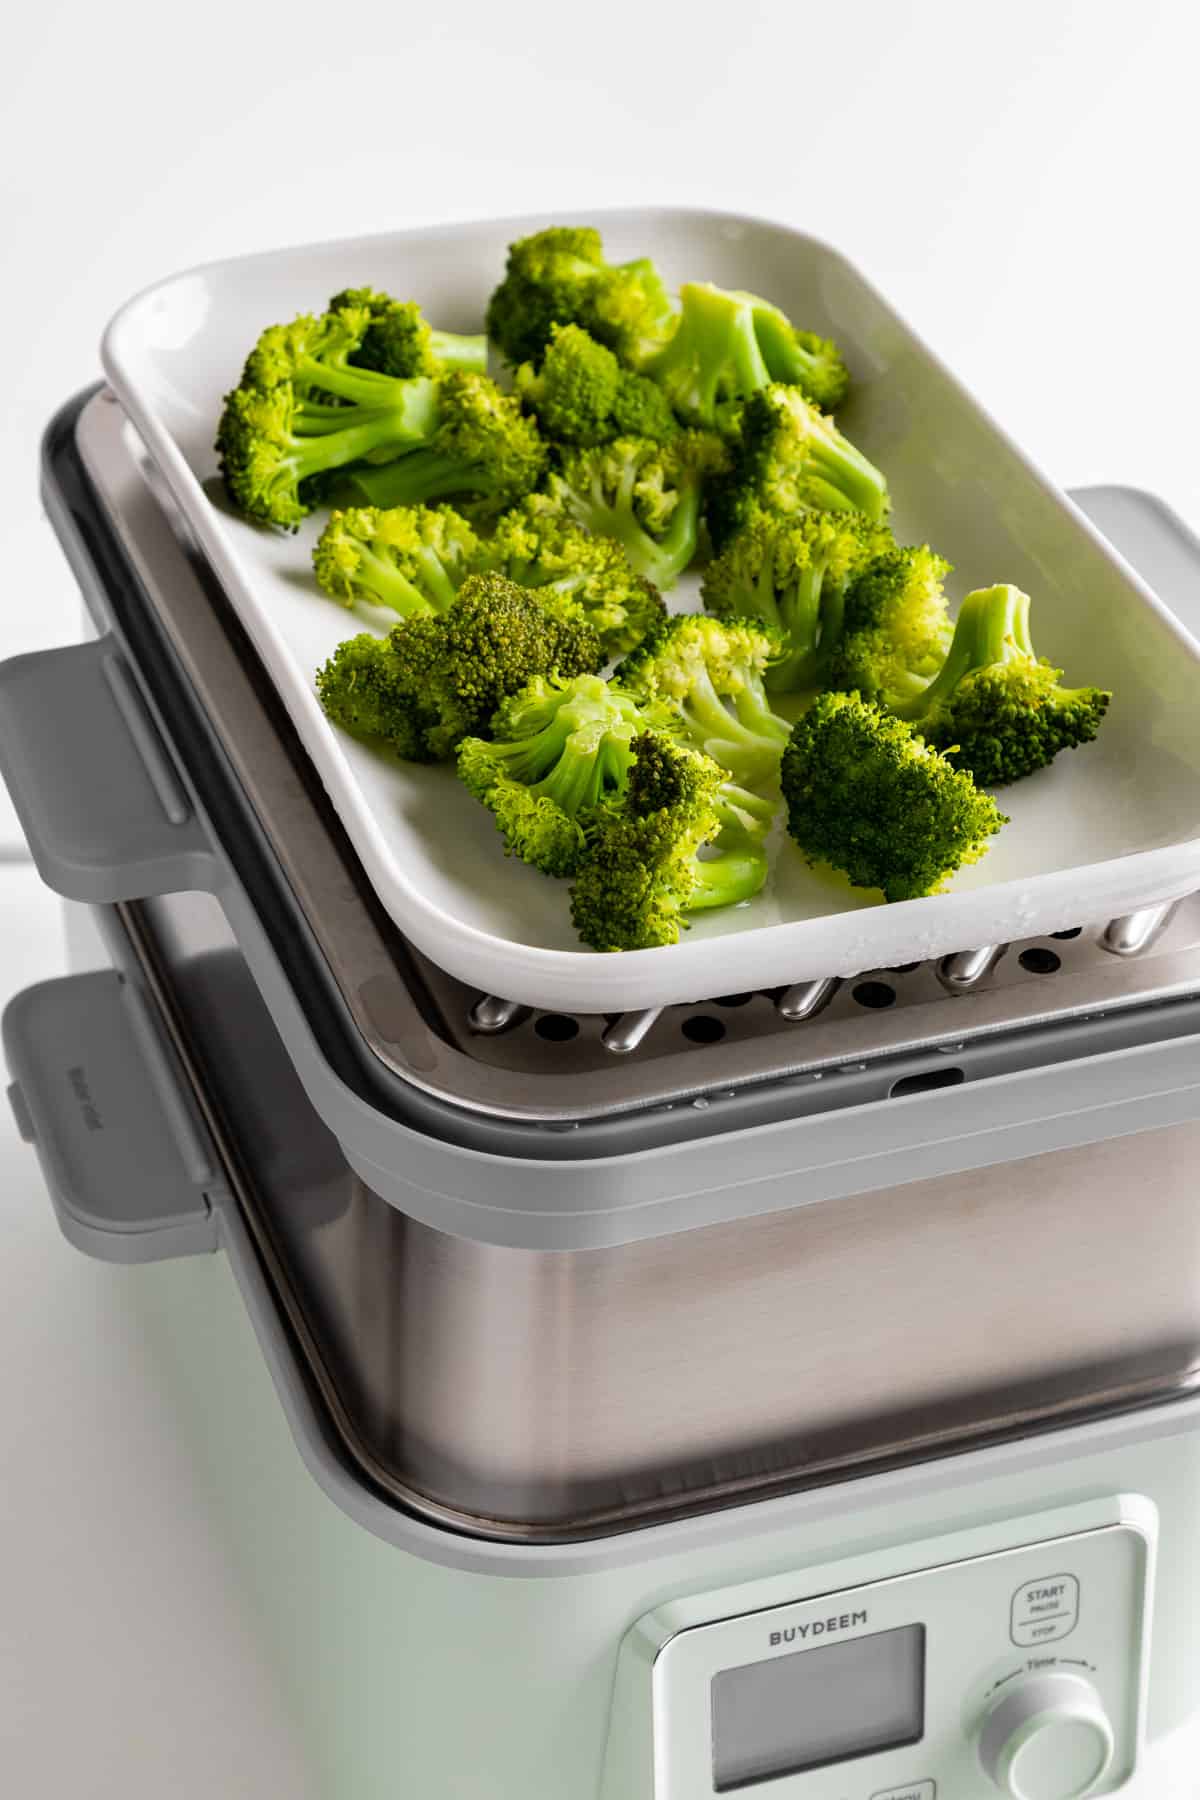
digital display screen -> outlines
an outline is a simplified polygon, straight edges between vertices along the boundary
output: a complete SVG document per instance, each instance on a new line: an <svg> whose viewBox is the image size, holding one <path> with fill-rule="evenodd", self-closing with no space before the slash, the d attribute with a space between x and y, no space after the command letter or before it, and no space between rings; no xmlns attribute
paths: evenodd
<svg viewBox="0 0 1200 1800"><path fill-rule="evenodd" d="M714 1788L720 1792L919 1742L924 1734L925 1690L925 1626L912 1625L721 1671L711 1680Z"/></svg>

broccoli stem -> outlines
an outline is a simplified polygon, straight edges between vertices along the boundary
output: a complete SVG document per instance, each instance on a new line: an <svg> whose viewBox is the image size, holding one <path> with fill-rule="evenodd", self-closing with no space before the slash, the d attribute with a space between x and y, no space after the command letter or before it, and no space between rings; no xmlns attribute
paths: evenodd
<svg viewBox="0 0 1200 1800"><path fill-rule="evenodd" d="M799 576L777 609L780 629L787 640L795 646L789 653L768 666L764 678L766 689L773 692L787 692L816 684L818 668L818 630L822 615L822 590L827 563L824 558L813 561ZM758 580L770 587L769 570L765 570Z"/></svg>
<svg viewBox="0 0 1200 1800"><path fill-rule="evenodd" d="M697 859L695 866L700 884L687 901L687 911L701 911L734 905L751 898L761 890L766 877L767 863L761 849L749 842L724 848L718 842L717 854Z"/></svg>
<svg viewBox="0 0 1200 1800"><path fill-rule="evenodd" d="M579 754L568 743L563 754L548 776L530 788L533 795L549 797L570 817L575 818L583 808L597 804L604 794L622 787L634 758L628 744L619 746L608 740L595 753Z"/></svg>
<svg viewBox="0 0 1200 1800"><path fill-rule="evenodd" d="M968 672L1006 661L1012 653L1034 657L1029 630L1030 597L1012 585L1005 584L973 592L965 598L956 622L950 647L938 674L910 700L890 706L889 710L909 722L919 721L942 699L950 696Z"/></svg>
<svg viewBox="0 0 1200 1800"><path fill-rule="evenodd" d="M442 611L456 596L447 582L448 598L435 607L419 588L407 579L389 558L381 555L368 544L364 543L359 547L360 569L358 578L371 594L404 618ZM440 565L433 559L422 559L423 566L431 560L441 574Z"/></svg>
<svg viewBox="0 0 1200 1800"><path fill-rule="evenodd" d="M414 429L409 411L404 407L388 407L360 415L353 424L336 424L339 413L344 422L347 409L314 407L306 402L297 408L293 423L291 448L287 460L298 484L316 475L363 459L373 453L390 451L400 456L420 433Z"/></svg>
<svg viewBox="0 0 1200 1800"><path fill-rule="evenodd" d="M753 319L757 342L770 379L804 387L806 383L822 373L823 365L820 359L799 342L789 323L774 307L762 305L755 308Z"/></svg>
<svg viewBox="0 0 1200 1800"><path fill-rule="evenodd" d="M858 510L875 522L883 516L886 489L879 471L839 433L835 437L813 436L810 442L811 463L815 473L811 484L814 495L826 510Z"/></svg>
<svg viewBox="0 0 1200 1800"><path fill-rule="evenodd" d="M430 448L414 450L381 468L356 470L352 474L356 485L370 503L384 509L396 506L426 503L459 495L467 491L477 495L488 491L490 485L480 473L457 459Z"/></svg>
<svg viewBox="0 0 1200 1800"><path fill-rule="evenodd" d="M751 393L767 385L771 377L756 338L751 310L738 297L704 284L686 284L681 290L682 309L677 328L662 350L646 364L645 372L664 388L677 412L695 424L714 424L719 400Z"/></svg>
<svg viewBox="0 0 1200 1800"><path fill-rule="evenodd" d="M487 370L487 338L482 335L463 335L430 329L429 351L439 364L473 373L485 374Z"/></svg>
<svg viewBox="0 0 1200 1800"><path fill-rule="evenodd" d="M350 366L343 354L325 359L306 354L297 359L294 381L301 386L306 384L368 409L389 408L404 412L411 411L420 425L411 433L415 441L425 436L435 403L435 383L430 377L397 378ZM322 403L306 402L315 408Z"/></svg>
<svg viewBox="0 0 1200 1800"><path fill-rule="evenodd" d="M700 527L700 482L692 480L682 484L666 531L657 539L642 526L635 511L635 491L639 467L632 459L624 466L612 502L606 499L601 471L596 469L586 490L572 490L568 509L577 522L596 536L614 539L623 547L633 568L661 588L670 587L695 554Z"/></svg>

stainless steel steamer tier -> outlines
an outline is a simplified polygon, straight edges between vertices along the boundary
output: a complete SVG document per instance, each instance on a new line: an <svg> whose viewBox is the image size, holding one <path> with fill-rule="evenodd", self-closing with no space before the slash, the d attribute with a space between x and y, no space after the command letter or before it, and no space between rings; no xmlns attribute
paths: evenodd
<svg viewBox="0 0 1200 1800"><path fill-rule="evenodd" d="M529 1013L462 987L407 948L378 908L268 684L121 411L104 391L65 411L48 437L46 498L101 635L81 647L13 661L0 672L0 757L43 875L71 897L117 904L116 932L168 1019L277 1295L348 1455L397 1504L465 1532L529 1542L591 1537L1189 1394L1200 1376L1200 1231L1193 1170L1200 1147L1200 901L1122 921L1092 919L1082 893L1076 931L835 982L726 995L657 1013L604 1019ZM1141 566L1170 593L1195 550L1171 515L1118 489L1081 496L1102 526L1135 533ZM8 1032L23 1106L78 1020L45 1003ZM132 1209L112 1253L152 1256L190 1226ZM64 1224L88 1230L70 1172L58 1169Z"/></svg>

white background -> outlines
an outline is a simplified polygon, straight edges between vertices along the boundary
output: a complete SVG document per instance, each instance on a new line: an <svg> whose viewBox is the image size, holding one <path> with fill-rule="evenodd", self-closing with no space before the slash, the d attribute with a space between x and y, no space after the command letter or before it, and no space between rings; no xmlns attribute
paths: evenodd
<svg viewBox="0 0 1200 1800"><path fill-rule="evenodd" d="M95 345L105 320L132 291L186 265L268 246L498 212L543 210L565 222L576 207L640 200L713 204L769 215L829 238L856 259L1039 462L1063 481L1126 480L1156 488L1197 523L1200 282L1197 219L1200 12L1187 0L1012 0L993 8L962 0L691 4L380 4L170 5L30 0L5 21L0 147L4 399L0 411L0 487L4 508L0 655L71 637L76 605L71 581L36 504L37 438L54 408L98 373ZM0 1147L0 1783L23 1800L302 1799L306 1791L159 1393L113 1309L104 1276L56 1240L33 1163L4 1120ZM0 998L61 962L54 916L26 870L0 868ZM1180 1800L1200 1789L1193 1774L1147 1787L1157 1800ZM0 795L0 859L19 836Z"/></svg>

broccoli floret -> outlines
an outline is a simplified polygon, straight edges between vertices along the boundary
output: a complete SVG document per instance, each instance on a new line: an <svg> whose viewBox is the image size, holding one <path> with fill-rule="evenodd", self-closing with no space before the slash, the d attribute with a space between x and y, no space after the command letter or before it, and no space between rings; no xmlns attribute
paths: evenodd
<svg viewBox="0 0 1200 1800"><path fill-rule="evenodd" d="M844 399L849 378L835 346L811 333L796 332L783 312L749 293L725 290L710 283L686 283L680 288L680 318L671 339L645 363L645 373L658 382L677 414L688 423L721 428L730 422L732 406L775 381L796 384L810 401L830 411Z"/></svg>
<svg viewBox="0 0 1200 1800"><path fill-rule="evenodd" d="M328 718L355 737L384 744L401 758L426 760L423 739L405 687L397 682L389 641L364 632L340 644L331 659L317 672L317 692Z"/></svg>
<svg viewBox="0 0 1200 1800"><path fill-rule="evenodd" d="M316 581L326 593L348 606L359 600L389 607L402 616L447 611L467 575L480 569L484 551L479 539L466 520L448 506L430 507L381 509L370 507L335 510L312 552Z"/></svg>
<svg viewBox="0 0 1200 1800"><path fill-rule="evenodd" d="M509 851L551 876L567 876L577 869L584 847L583 817L599 803L623 792L633 758L632 743L644 724L634 699L594 675L572 678L540 677L501 706L493 720L491 741L471 736L459 746L458 770L466 786L491 810Z"/></svg>
<svg viewBox="0 0 1200 1800"><path fill-rule="evenodd" d="M845 591L853 576L890 541L886 528L872 525L860 514L807 511L790 517L773 516L756 508L722 553L706 569L700 590L706 608L719 616L747 618L759 622L779 640L781 652L765 671L765 685L770 692L791 692L820 684L834 647L840 642Z"/></svg>
<svg viewBox="0 0 1200 1800"><path fill-rule="evenodd" d="M399 456L423 438L435 413L434 384L423 377L407 382L385 381L396 397L380 406L327 403L299 396L290 381L265 388L239 388L226 397L216 443L223 480L233 503L249 518L294 530L326 493L332 476L365 458Z"/></svg>
<svg viewBox="0 0 1200 1800"><path fill-rule="evenodd" d="M421 445L385 467L355 470L354 481L370 504L385 508L469 496L482 514L499 512L533 489L543 475L546 452L535 424L521 412L518 402L484 375L452 371L436 382L436 418Z"/></svg>
<svg viewBox="0 0 1200 1800"><path fill-rule="evenodd" d="M685 432L664 446L639 438L620 438L607 445L566 455L561 471L551 474L546 491L555 505L589 531L618 541L635 569L661 588L669 588L698 551L704 487L715 473L727 467L727 454L720 440L712 433Z"/></svg>
<svg viewBox="0 0 1200 1800"><path fill-rule="evenodd" d="M856 691L893 709L925 691L928 682L941 665L953 633L943 583L952 566L927 546L890 549L872 560L851 583L844 599L842 640L834 649L825 674L828 687Z"/></svg>
<svg viewBox="0 0 1200 1800"><path fill-rule="evenodd" d="M981 859L990 838L1007 821L991 796L978 790L971 777L913 734L908 726L857 694L828 692L820 695L795 726L781 763L781 785L788 812L788 831L810 861L827 863L845 872L852 885L880 889L891 902L939 892L957 868Z"/></svg>
<svg viewBox="0 0 1200 1800"><path fill-rule="evenodd" d="M652 259L640 258L609 267L593 291L589 318L582 321L596 338L613 349L623 363L636 370L643 369L647 361L661 346L673 329L677 309Z"/></svg>
<svg viewBox="0 0 1200 1800"><path fill-rule="evenodd" d="M414 396L420 396L427 416L432 412L434 389L431 381L418 374L403 377L359 364L371 327L370 307L346 304L319 315L301 315L287 325L274 325L263 331L247 359L239 386L245 390L267 391L290 385L297 400L325 403L341 403L375 412L398 407L412 409Z"/></svg>
<svg viewBox="0 0 1200 1800"><path fill-rule="evenodd" d="M790 726L771 709L762 678L779 645L773 637L749 620L724 620L704 615L681 615L669 619L660 633L629 656L618 668L615 678L645 706L654 706L686 744L716 761L743 787L752 790L771 785L776 779L780 754L789 737Z"/></svg>
<svg viewBox="0 0 1200 1800"><path fill-rule="evenodd" d="M627 435L666 442L679 428L663 391L650 380L622 366L612 351L575 325L551 327L551 336L539 367L527 362L516 371L515 388L523 404L535 413L544 432L553 439L573 445L593 446Z"/></svg>
<svg viewBox="0 0 1200 1800"><path fill-rule="evenodd" d="M754 896L764 884L768 867L762 843L773 813L770 803L733 787L713 760L652 731L633 740L634 759L622 799L589 815L586 852L570 894L573 921L583 941L596 950L611 952L676 943L690 912L737 904Z"/></svg>
<svg viewBox="0 0 1200 1800"><path fill-rule="evenodd" d="M402 302L379 290L365 287L343 290L329 301L330 312L347 308L366 308L370 320L361 345L352 357L355 365L393 376L434 375L452 367L486 374L487 362L487 335L464 335L445 332L430 326L416 302Z"/></svg>
<svg viewBox="0 0 1200 1800"><path fill-rule="evenodd" d="M627 653L659 628L665 616L665 606L657 587L633 569L621 546L612 539L597 537L563 515L545 495L531 495L501 517L486 550L491 565L518 584L535 589L544 605L548 591L574 603L599 635L606 659Z"/></svg>
<svg viewBox="0 0 1200 1800"><path fill-rule="evenodd" d="M555 325L578 324L634 367L668 333L672 312L670 300L653 263L643 258L625 265L608 265L599 232L589 227L551 227L510 245L504 279L489 300L486 328L511 364L537 361Z"/></svg>
<svg viewBox="0 0 1200 1800"><path fill-rule="evenodd" d="M384 740L400 755L419 762L449 759L464 736L481 734L502 701L540 675L597 673L603 662L596 632L580 620L560 618L540 605L535 595L495 573L469 576L448 612L430 616L418 615L395 627L386 640L358 639L341 648L317 675L318 693L329 715L349 729ZM365 681L364 664L369 671L368 700L357 692ZM374 642L379 648L370 654L362 645ZM355 726L356 718L371 724Z"/></svg>
<svg viewBox="0 0 1200 1800"><path fill-rule="evenodd" d="M805 508L860 511L872 522L882 521L889 505L884 475L795 387L774 383L751 395L742 408L730 473L713 486L706 517L715 548L722 549L757 505L769 512L791 515Z"/></svg>
<svg viewBox="0 0 1200 1800"><path fill-rule="evenodd" d="M1008 584L968 593L962 604L949 649L941 669L923 693L894 709L958 768L969 772L980 785L996 786L1017 780L1050 763L1060 750L1076 747L1095 739L1112 694L1096 687L1062 688L1062 671L1036 656L1029 633L1030 596Z"/></svg>

